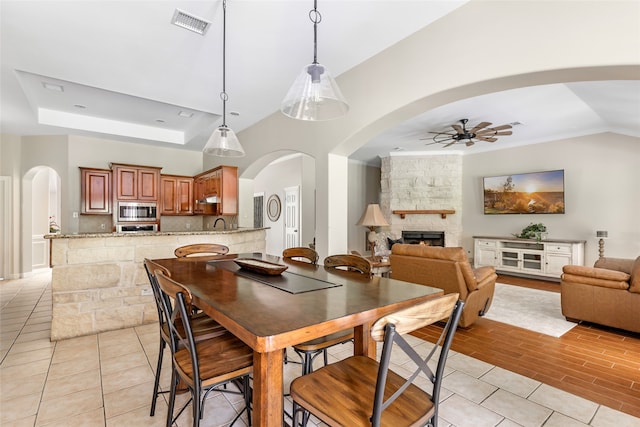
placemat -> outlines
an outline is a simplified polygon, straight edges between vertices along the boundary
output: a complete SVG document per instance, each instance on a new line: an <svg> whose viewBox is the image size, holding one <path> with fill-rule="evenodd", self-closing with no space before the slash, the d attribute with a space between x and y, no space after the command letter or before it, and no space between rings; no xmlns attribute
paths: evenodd
<svg viewBox="0 0 640 427"><path fill-rule="evenodd" d="M239 276L245 277L257 282L265 284L290 293L295 294L336 287L342 286L342 284L329 282L319 279L285 271L279 275L272 276L270 275L263 275L247 271L239 267L235 262L227 260L213 260L208 262L210 265L230 271Z"/></svg>

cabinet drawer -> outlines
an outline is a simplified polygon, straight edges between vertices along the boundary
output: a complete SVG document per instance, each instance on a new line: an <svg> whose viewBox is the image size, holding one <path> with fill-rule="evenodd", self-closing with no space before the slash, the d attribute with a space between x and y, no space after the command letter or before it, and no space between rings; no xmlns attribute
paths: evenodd
<svg viewBox="0 0 640 427"><path fill-rule="evenodd" d="M571 245L561 244L547 244L545 249L549 252L567 253L571 253Z"/></svg>
<svg viewBox="0 0 640 427"><path fill-rule="evenodd" d="M495 241L479 240L477 242L476 240L476 245L478 245L480 247L496 247L496 243Z"/></svg>

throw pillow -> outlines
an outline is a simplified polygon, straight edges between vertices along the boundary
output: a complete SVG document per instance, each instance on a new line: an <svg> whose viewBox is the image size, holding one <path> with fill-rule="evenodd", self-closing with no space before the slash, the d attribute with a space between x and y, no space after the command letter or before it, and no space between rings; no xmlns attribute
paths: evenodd
<svg viewBox="0 0 640 427"><path fill-rule="evenodd" d="M395 240L388 237L387 236L388 249L390 249L391 250L393 245L397 243L403 243L403 239L402 238L398 239Z"/></svg>

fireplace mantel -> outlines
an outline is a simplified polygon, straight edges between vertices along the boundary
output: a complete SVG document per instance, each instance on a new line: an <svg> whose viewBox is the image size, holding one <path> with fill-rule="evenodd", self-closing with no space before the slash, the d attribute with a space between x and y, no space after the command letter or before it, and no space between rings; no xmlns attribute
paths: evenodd
<svg viewBox="0 0 640 427"><path fill-rule="evenodd" d="M456 210L393 210L392 213L400 215L400 219L404 219L406 215L413 214L440 214L441 218L445 219L448 214L454 214Z"/></svg>

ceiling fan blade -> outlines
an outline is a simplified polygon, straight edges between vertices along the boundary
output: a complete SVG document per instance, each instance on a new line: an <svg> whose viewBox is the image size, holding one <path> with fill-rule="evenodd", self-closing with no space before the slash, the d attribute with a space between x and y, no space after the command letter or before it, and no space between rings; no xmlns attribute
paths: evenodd
<svg viewBox="0 0 640 427"><path fill-rule="evenodd" d="M446 148L450 146L455 144L456 142L455 140L445 145L443 148Z"/></svg>
<svg viewBox="0 0 640 427"><path fill-rule="evenodd" d="M495 135L498 136L505 136L512 135L512 131L503 131L501 132L496 132Z"/></svg>
<svg viewBox="0 0 640 427"><path fill-rule="evenodd" d="M491 125L491 123L489 122L481 122L470 130L471 133L475 133L481 129Z"/></svg>
<svg viewBox="0 0 640 427"><path fill-rule="evenodd" d="M457 133L458 134L463 134L464 132L462 126L461 126L457 124L453 124L452 127Z"/></svg>
<svg viewBox="0 0 640 427"><path fill-rule="evenodd" d="M487 130L482 130L477 132L476 135L478 137L485 136L503 136L512 135L512 131L496 131L492 129L485 129Z"/></svg>
<svg viewBox="0 0 640 427"><path fill-rule="evenodd" d="M504 124L506 125L495 126L497 127L493 127L490 129L497 131L509 129L513 128L512 127L512 126L508 124Z"/></svg>
<svg viewBox="0 0 640 427"><path fill-rule="evenodd" d="M485 137L477 136L476 139L489 142L494 142L498 140L497 138L487 137Z"/></svg>
<svg viewBox="0 0 640 427"><path fill-rule="evenodd" d="M470 140L469 140L464 144L468 147L472 146L474 145L474 141Z"/></svg>

